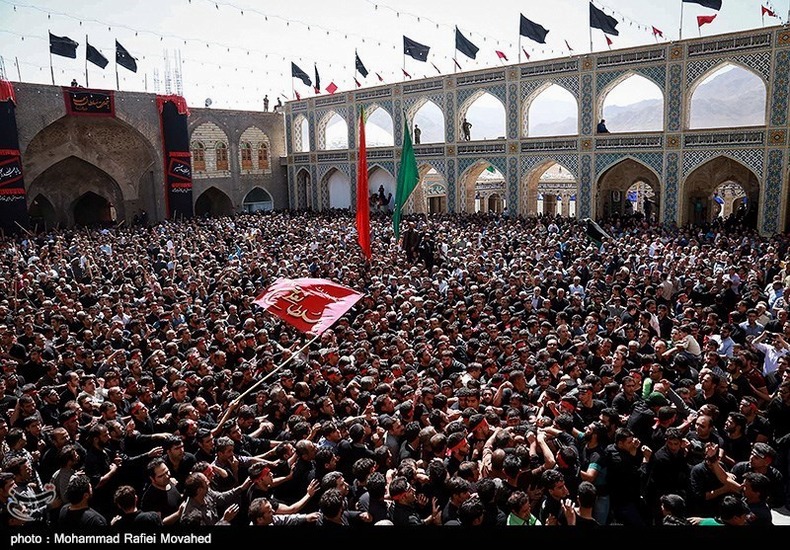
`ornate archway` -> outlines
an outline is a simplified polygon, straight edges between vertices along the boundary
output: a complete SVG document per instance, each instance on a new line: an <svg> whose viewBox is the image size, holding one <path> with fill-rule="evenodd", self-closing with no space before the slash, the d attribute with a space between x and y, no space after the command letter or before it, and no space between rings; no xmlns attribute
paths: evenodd
<svg viewBox="0 0 790 550"><path fill-rule="evenodd" d="M233 207L231 199L222 191L217 188L212 186L203 192L197 199L194 206L194 211L196 216L224 216L233 214Z"/></svg>
<svg viewBox="0 0 790 550"><path fill-rule="evenodd" d="M718 213L718 206L714 207L715 201L714 193L722 183L737 183L742 188L746 199L735 211L745 225L756 228L758 219L760 188L759 179L751 170L735 159L725 156L719 156L702 164L689 173L681 188L679 206L679 225L705 223L711 221Z"/></svg>
<svg viewBox="0 0 790 550"><path fill-rule="evenodd" d="M645 216L656 219L659 215L660 204L659 200L661 189L658 175L644 164L634 158L625 158L608 168L598 177L595 194L596 210L596 218L601 219L632 214L633 212L629 210L628 191L633 185L640 182L650 186L657 203L648 206Z"/></svg>

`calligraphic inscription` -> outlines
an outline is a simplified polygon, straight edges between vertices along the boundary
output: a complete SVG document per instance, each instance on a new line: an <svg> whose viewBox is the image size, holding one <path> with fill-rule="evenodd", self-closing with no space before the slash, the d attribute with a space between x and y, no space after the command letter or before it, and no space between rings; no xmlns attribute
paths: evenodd
<svg viewBox="0 0 790 550"><path fill-rule="evenodd" d="M114 95L112 91L92 90L88 90L80 88L64 88L63 92L68 114L73 115L104 116L114 116Z"/></svg>
<svg viewBox="0 0 790 550"><path fill-rule="evenodd" d="M19 195L24 196L25 192L24 187L21 160L17 151L12 151L0 150L0 195Z"/></svg>
<svg viewBox="0 0 790 550"><path fill-rule="evenodd" d="M253 302L304 333L320 334L326 330L344 314L361 298L362 294L352 289L324 279L301 278L303 279L279 279Z"/></svg>
<svg viewBox="0 0 790 550"><path fill-rule="evenodd" d="M180 157L176 158L171 156L169 160L168 173L174 180L179 180L191 182L192 181L191 174L192 174L191 170L190 159L187 157Z"/></svg>

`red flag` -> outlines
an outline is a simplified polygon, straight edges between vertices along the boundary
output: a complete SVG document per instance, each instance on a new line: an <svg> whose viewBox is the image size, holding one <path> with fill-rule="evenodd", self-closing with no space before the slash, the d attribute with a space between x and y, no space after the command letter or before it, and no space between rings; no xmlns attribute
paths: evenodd
<svg viewBox="0 0 790 550"><path fill-rule="evenodd" d="M502 51L496 50L495 51L495 52L499 59L503 59L506 61L508 61L507 56Z"/></svg>
<svg viewBox="0 0 790 550"><path fill-rule="evenodd" d="M607 45L610 46L613 44L612 40L610 39L608 35L605 35Z"/></svg>
<svg viewBox="0 0 790 550"><path fill-rule="evenodd" d="M776 13L767 7L765 6L761 6L761 16L768 15L771 17L777 17Z"/></svg>
<svg viewBox="0 0 790 550"><path fill-rule="evenodd" d="M326 89L327 92L331 94L334 94L338 88L334 83L335 82L330 82L330 84Z"/></svg>
<svg viewBox="0 0 790 550"><path fill-rule="evenodd" d="M375 73L377 77L380 82L384 82L384 80L379 73Z"/></svg>
<svg viewBox="0 0 790 550"><path fill-rule="evenodd" d="M524 48L522 48L522 52L523 52L527 60L531 59L530 58L530 56Z"/></svg>
<svg viewBox="0 0 790 550"><path fill-rule="evenodd" d="M462 70L462 68L455 58L453 58L454 63L456 67L460 70Z"/></svg>
<svg viewBox="0 0 790 550"><path fill-rule="evenodd" d="M354 81L357 87L361 87L361 83L355 78L354 77Z"/></svg>
<svg viewBox="0 0 790 550"><path fill-rule="evenodd" d="M574 51L572 47L571 47L567 41L566 39L565 42L566 46L569 51Z"/></svg>
<svg viewBox="0 0 790 550"><path fill-rule="evenodd" d="M411 78L411 76L407 71L406 73L405 69L402 69L403 75L408 78Z"/></svg>
<svg viewBox="0 0 790 550"><path fill-rule="evenodd" d="M659 36L663 38L664 36L662 31L653 26L652 29L654 36Z"/></svg>
<svg viewBox="0 0 790 550"><path fill-rule="evenodd" d="M297 92L299 91L294 90L295 95L297 100L300 100L301 98L299 93Z"/></svg>
<svg viewBox="0 0 790 550"><path fill-rule="evenodd" d="M359 136L356 197L356 221L359 243L365 257L370 261L371 255L370 228L370 202L368 182L368 176L366 152L364 109L361 109L359 120Z"/></svg>
<svg viewBox="0 0 790 550"><path fill-rule="evenodd" d="M717 14L712 14L714 15L698 15L697 17L698 27L701 27L702 25L710 23L716 18Z"/></svg>
<svg viewBox="0 0 790 550"><path fill-rule="evenodd" d="M302 332L319 335L329 328L357 302L364 295L352 289L328 280L307 278L293 279L280 278L255 299L254 303L281 319Z"/></svg>

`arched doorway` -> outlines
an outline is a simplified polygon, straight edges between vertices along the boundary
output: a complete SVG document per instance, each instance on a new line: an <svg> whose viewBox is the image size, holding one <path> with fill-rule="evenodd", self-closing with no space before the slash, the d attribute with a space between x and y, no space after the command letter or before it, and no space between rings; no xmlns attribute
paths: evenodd
<svg viewBox="0 0 790 550"><path fill-rule="evenodd" d="M29 224L34 232L43 231L47 231L52 228L57 224L57 218L55 209L51 202L43 195L39 193L31 203L28 211L29 217Z"/></svg>
<svg viewBox="0 0 790 550"><path fill-rule="evenodd" d="M488 198L495 194L505 198L506 189L504 176L494 165L487 161L481 160L469 167L461 177L459 183L459 194L456 211L469 213L482 212L488 212ZM503 198L502 209L508 206Z"/></svg>
<svg viewBox="0 0 790 550"><path fill-rule="evenodd" d="M740 204L736 205L734 209L735 218L733 220L748 227L757 228L760 187L758 178L752 171L736 160L725 156L719 156L704 163L690 173L683 184L679 206L680 220L681 225L689 224L694 225L708 223L718 216L721 206L716 199L716 192L722 184L738 185L743 191Z"/></svg>
<svg viewBox="0 0 790 550"><path fill-rule="evenodd" d="M231 199L223 192L215 187L210 187L199 196L194 205L195 216L226 216L233 214L233 207Z"/></svg>
<svg viewBox="0 0 790 550"><path fill-rule="evenodd" d="M245 212L252 213L260 211L270 211L274 209L273 200L271 196L266 190L259 187L255 187L246 195L243 201L243 207Z"/></svg>
<svg viewBox="0 0 790 550"><path fill-rule="evenodd" d="M105 214L98 212L93 213L89 211L79 212L80 220L75 219L78 213L76 207L79 202L81 208L94 199L87 199L87 203L82 200L90 193L99 197L106 203L112 203L115 209L116 221L125 219L124 197L118 184L110 175L95 165L75 156L70 156L51 166L35 178L28 192L37 198L45 196L51 205L54 218L51 222L68 226L75 223L83 226L109 222L109 211Z"/></svg>
<svg viewBox="0 0 790 550"><path fill-rule="evenodd" d="M630 158L626 158L606 169L598 179L597 190L595 196L596 206L595 215L597 219L604 219L644 214L635 213L628 203L628 191L634 184L641 183L651 187L656 201L651 212L653 219L657 219L659 215L659 208L660 186L658 176L649 168L637 160Z"/></svg>
<svg viewBox="0 0 790 550"><path fill-rule="evenodd" d="M570 208L571 204L570 197L576 195L578 185L576 176L562 164L552 159L549 159L539 164L525 175L519 187L519 194L518 215L532 216L544 214L553 215L559 213L565 216L575 216L575 200L573 212ZM564 198L555 205L555 210L547 207L549 202L555 203L558 195ZM562 206L557 212L556 206Z"/></svg>
<svg viewBox="0 0 790 550"><path fill-rule="evenodd" d="M298 209L309 209L312 203L310 190L311 186L311 179L309 171L303 168L298 171L296 178L296 194L295 207Z"/></svg>
<svg viewBox="0 0 790 550"><path fill-rule="evenodd" d="M351 208L351 185L349 177L339 170L333 167L327 174L324 179L329 197L329 207L335 209L346 209Z"/></svg>
<svg viewBox="0 0 790 550"><path fill-rule="evenodd" d="M105 198L93 192L89 192L84 194L75 201L73 208L73 214L74 224L81 227L104 226L113 224L113 220L114 206Z"/></svg>

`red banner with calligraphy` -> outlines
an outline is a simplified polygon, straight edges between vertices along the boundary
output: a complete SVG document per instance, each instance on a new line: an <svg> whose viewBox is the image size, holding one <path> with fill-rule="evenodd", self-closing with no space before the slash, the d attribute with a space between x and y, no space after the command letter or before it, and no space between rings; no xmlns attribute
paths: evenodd
<svg viewBox="0 0 790 550"><path fill-rule="evenodd" d="M328 280L311 278L289 279L281 278L274 283L253 302L273 314L302 332L319 335L328 329L358 301L362 298L363 294L352 289Z"/></svg>

